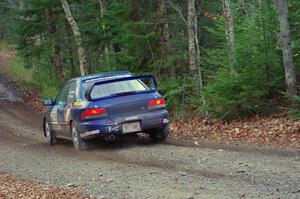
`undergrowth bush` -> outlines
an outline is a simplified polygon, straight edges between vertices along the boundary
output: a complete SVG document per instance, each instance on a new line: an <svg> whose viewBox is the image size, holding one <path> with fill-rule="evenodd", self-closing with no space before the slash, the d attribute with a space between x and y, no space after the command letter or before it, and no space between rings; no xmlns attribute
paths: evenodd
<svg viewBox="0 0 300 199"><path fill-rule="evenodd" d="M166 78L163 80L159 81L159 88L164 91L165 91L165 96L167 100L168 108L171 112L172 118L181 120L186 119L190 117L189 113L191 109L194 109L191 105L191 100L195 95L197 92L197 82L192 78L187 76L182 78L170 79Z"/></svg>
<svg viewBox="0 0 300 199"><path fill-rule="evenodd" d="M204 109L213 116L222 119L229 119L236 118L266 111L267 102L264 99L269 92L269 90L265 83L264 79L263 71L259 68L254 67L250 69L248 68L238 71L234 71L230 69L226 68L222 69L216 76L213 82L209 83L206 87L203 92L204 100Z"/></svg>
<svg viewBox="0 0 300 199"><path fill-rule="evenodd" d="M294 118L299 120L300 118L300 96L292 96L287 93L283 93L284 97L285 96L288 101L292 103L289 108L287 108L289 115L290 115Z"/></svg>

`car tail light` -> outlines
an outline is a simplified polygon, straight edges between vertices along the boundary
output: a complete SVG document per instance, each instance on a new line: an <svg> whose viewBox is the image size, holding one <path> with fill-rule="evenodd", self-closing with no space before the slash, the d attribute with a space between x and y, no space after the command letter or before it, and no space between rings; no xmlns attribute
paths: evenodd
<svg viewBox="0 0 300 199"><path fill-rule="evenodd" d="M107 110L104 108L95 108L93 109L89 109L84 111L81 115L81 119L88 119L97 117L106 116L107 114Z"/></svg>
<svg viewBox="0 0 300 199"><path fill-rule="evenodd" d="M157 99L149 101L148 106L149 109L160 108L161 108L165 107L166 103L165 99L161 98L159 99Z"/></svg>

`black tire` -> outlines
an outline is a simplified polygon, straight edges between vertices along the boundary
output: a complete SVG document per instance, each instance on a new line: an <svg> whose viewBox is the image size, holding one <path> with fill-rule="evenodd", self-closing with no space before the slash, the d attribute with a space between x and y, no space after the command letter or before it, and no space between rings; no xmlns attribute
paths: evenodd
<svg viewBox="0 0 300 199"><path fill-rule="evenodd" d="M156 142L161 142L165 141L170 133L170 129L168 125L167 125L162 128L157 129L153 129L149 134L151 141Z"/></svg>
<svg viewBox="0 0 300 199"><path fill-rule="evenodd" d="M80 150L86 150L88 149L88 145L87 144L81 137L79 133L76 128L77 127L71 126L71 132L73 144L75 149Z"/></svg>
<svg viewBox="0 0 300 199"><path fill-rule="evenodd" d="M47 143L51 146L57 143L57 139L54 132L51 129L48 121L46 119L44 122L44 130L45 136L47 139Z"/></svg>

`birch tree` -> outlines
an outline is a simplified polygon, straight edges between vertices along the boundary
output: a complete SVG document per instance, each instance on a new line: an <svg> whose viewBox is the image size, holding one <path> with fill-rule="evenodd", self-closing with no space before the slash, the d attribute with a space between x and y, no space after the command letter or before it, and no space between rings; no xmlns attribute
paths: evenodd
<svg viewBox="0 0 300 199"><path fill-rule="evenodd" d="M280 26L280 42L282 49L284 63L285 75L285 79L287 87L287 90L290 95L295 95L297 94L296 81L296 76L294 67L293 56L292 52L291 43L290 28L288 18L288 0L277 0L277 4L278 18Z"/></svg>
<svg viewBox="0 0 300 199"><path fill-rule="evenodd" d="M188 33L189 53L189 67L190 73L198 78L199 82L200 90L203 86L201 69L199 64L200 54L200 49L198 39L198 26L196 10L196 5L195 0L188 0Z"/></svg>
<svg viewBox="0 0 300 199"><path fill-rule="evenodd" d="M61 0L62 6L65 13L65 15L70 26L71 26L74 36L77 48L78 57L79 57L80 68L80 72L82 76L88 74L87 60L86 57L85 51L83 45L81 33L77 24L73 17L67 1L68 0Z"/></svg>
<svg viewBox="0 0 300 199"><path fill-rule="evenodd" d="M228 52L229 64L232 69L234 69L236 64L235 51L235 41L234 24L233 15L231 7L231 1L229 0L223 0L223 9L225 21L225 25L226 37L228 48Z"/></svg>

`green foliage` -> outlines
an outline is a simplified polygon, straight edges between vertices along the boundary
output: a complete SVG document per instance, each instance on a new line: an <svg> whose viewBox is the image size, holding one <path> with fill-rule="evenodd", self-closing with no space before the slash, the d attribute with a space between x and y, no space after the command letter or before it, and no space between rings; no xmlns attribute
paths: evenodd
<svg viewBox="0 0 300 199"><path fill-rule="evenodd" d="M292 102L292 106L288 108L288 111L290 115L296 119L300 120L300 96L290 96L289 94L285 93L283 93L287 100L290 100L288 101Z"/></svg>
<svg viewBox="0 0 300 199"><path fill-rule="evenodd" d="M17 83L19 85L26 89L35 91L40 97L47 98L45 97L55 98L57 94L59 87L59 86L53 74L49 78L48 74L41 70L36 68L30 68L26 67L23 60L20 57L16 57L11 64L10 69L11 76Z"/></svg>
<svg viewBox="0 0 300 199"><path fill-rule="evenodd" d="M98 0L84 1L68 0L74 18L78 25L81 32L90 72L95 73L111 71L130 71L136 73L151 73L156 75L161 89L166 91L168 106L173 116L182 119L188 118L191 112L201 115L205 114L224 119L247 116L252 114L268 112L273 109L269 105L273 99L277 99L285 89L282 54L278 41L278 24L275 5L269 1L240 1L232 0L234 16L236 63L235 68L229 68L228 51L225 34L225 22L221 1L197 1L197 10L201 11L198 16L198 36L201 50L200 63L203 75L204 89L200 92L198 80L192 78L188 68L189 63L188 40L186 18L187 20L187 1L174 0L166 2L167 19L169 31L169 42L167 47L163 46L162 37L163 22L157 1L145 0L141 1L103 0L102 10ZM16 45L18 57L12 67L12 74L20 82L30 88L38 90L41 95L54 97L60 86L57 80L55 58L59 57L63 66L65 81L79 74L79 64L76 46L71 28L67 22L59 0L25 0L21 9L19 4L5 0L0 3L0 37L4 36ZM299 10L300 2L296 0L290 0L290 22L295 65L298 75L300 71L299 41L300 15ZM53 53L55 44L60 48L58 55Z"/></svg>
<svg viewBox="0 0 300 199"><path fill-rule="evenodd" d="M264 79L263 71L259 68L251 67L253 68L244 68L237 71L233 71L227 68L222 69L217 75L212 83L208 84L203 93L205 101L205 109L214 116L223 119L229 119L251 115L255 113L263 112L265 110L266 104L264 100L269 91Z"/></svg>
<svg viewBox="0 0 300 199"><path fill-rule="evenodd" d="M159 83L160 88L162 91L166 91L165 96L167 100L168 107L172 110L172 114L173 118L180 119L186 119L189 117L188 112L193 109L197 108L199 107L192 106L196 104L192 103L195 98L195 94L197 91L196 86L197 88L197 83L194 79L187 77L180 77L182 78L173 79L169 79L161 80ZM197 99L198 103L199 99Z"/></svg>
<svg viewBox="0 0 300 199"><path fill-rule="evenodd" d="M206 110L211 115L223 119L229 119L242 117L252 115L258 113L264 113L269 112L273 109L270 102L274 96L279 95L278 90L284 90L284 72L281 64L282 60L280 50L277 46L277 21L275 7L268 6L263 14L257 7L250 6L246 14L241 14L242 10L238 10L235 24L236 42L235 46L236 54L236 67L232 69L228 67L228 63L226 47L224 36L224 23L222 18L216 21L215 28L207 27L207 30L216 37L219 41L215 48L207 49L209 57L204 60L211 65L205 72L206 76L212 76L213 80L209 80L207 85L203 92L204 97L202 110Z"/></svg>
<svg viewBox="0 0 300 199"><path fill-rule="evenodd" d="M25 68L25 67L21 58L19 57L18 57L14 59L10 67L11 77L16 81L21 84L25 84L30 88L32 87L33 77L33 69L29 69Z"/></svg>

